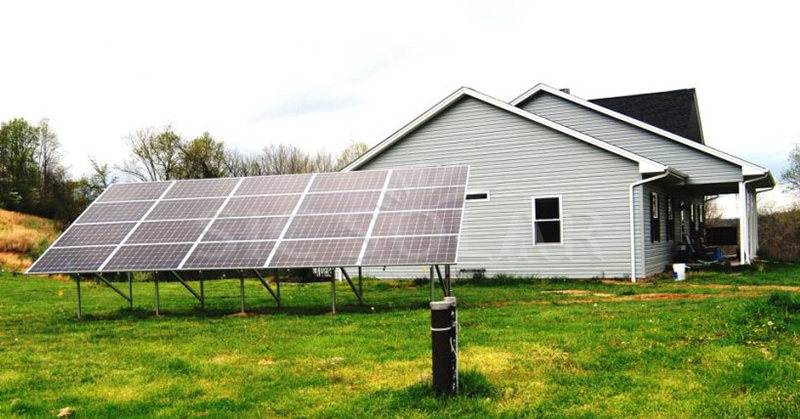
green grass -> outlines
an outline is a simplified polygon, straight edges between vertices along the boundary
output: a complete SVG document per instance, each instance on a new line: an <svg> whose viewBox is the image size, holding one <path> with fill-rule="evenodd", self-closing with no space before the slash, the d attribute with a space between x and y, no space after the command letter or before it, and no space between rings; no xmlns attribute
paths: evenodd
<svg viewBox="0 0 800 419"><path fill-rule="evenodd" d="M685 283L661 281L638 285L552 279L504 279L499 286L483 281L465 281L455 285L461 323L460 350L463 395L445 400L430 396L429 285L419 281L365 282L366 305L360 307L345 282L337 284L338 314L330 315L330 284L283 284L284 308L278 309L257 281L247 281L248 316L239 316L238 280L206 281L207 309L201 311L189 293L177 283L161 283L162 316L153 316L153 283L134 283L135 309L105 286L83 282L84 319L75 321L75 283L34 277L0 275L0 417L54 417L60 407L73 407L76 418L145 418L190 417L231 418L291 417L463 417L600 418L623 417L800 418L800 297L795 293L738 287L745 284L800 284L800 265L768 265L764 270L739 273L693 273Z"/></svg>

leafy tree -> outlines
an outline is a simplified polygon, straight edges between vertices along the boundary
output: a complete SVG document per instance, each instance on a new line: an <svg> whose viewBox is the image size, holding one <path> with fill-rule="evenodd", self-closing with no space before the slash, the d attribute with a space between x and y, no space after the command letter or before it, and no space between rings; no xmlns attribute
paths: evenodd
<svg viewBox="0 0 800 419"><path fill-rule="evenodd" d="M185 179L202 178L217 178L226 176L228 172L226 165L226 161L224 145L222 142L214 140L207 131L204 134L185 144L179 142L179 147L182 154L180 157L181 160L179 173L180 177Z"/></svg>
<svg viewBox="0 0 800 419"><path fill-rule="evenodd" d="M39 183L39 169L36 158L39 141L38 130L22 118L18 118L5 123L0 124L0 204L9 209L26 210L32 207L37 200L37 187Z"/></svg>
<svg viewBox="0 0 800 419"><path fill-rule="evenodd" d="M789 188L800 194L800 144L795 144L794 149L790 152L788 162L789 160L789 166L782 174L782 179L787 183Z"/></svg>

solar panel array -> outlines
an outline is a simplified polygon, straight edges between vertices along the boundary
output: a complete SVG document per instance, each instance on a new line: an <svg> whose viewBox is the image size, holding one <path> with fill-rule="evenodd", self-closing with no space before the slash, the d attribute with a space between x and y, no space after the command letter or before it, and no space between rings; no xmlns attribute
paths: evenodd
<svg viewBox="0 0 800 419"><path fill-rule="evenodd" d="M448 264L456 262L469 167L460 166L394 170L172 181L111 185L29 269L27 273L73 273L264 268L413 265Z"/></svg>

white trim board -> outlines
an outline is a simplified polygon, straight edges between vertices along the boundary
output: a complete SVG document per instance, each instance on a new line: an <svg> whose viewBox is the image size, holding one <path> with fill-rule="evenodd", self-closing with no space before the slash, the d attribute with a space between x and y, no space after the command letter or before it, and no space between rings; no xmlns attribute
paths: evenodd
<svg viewBox="0 0 800 419"><path fill-rule="evenodd" d="M517 107L466 87L462 87L393 134L369 150L363 155L341 170L346 172L355 170L410 133L448 108L460 99L466 96L473 98L544 126L638 163L640 173L661 173L668 169L668 166L597 139L569 128L547 119L521 109Z"/></svg>
<svg viewBox="0 0 800 419"><path fill-rule="evenodd" d="M565 92L544 84L538 84L510 102L511 105L516 107L521 103L527 100L539 92L545 92L566 100L609 116L658 135L675 141L728 162L742 167L743 176L762 175L769 172L767 169L703 144L699 143L638 120Z"/></svg>

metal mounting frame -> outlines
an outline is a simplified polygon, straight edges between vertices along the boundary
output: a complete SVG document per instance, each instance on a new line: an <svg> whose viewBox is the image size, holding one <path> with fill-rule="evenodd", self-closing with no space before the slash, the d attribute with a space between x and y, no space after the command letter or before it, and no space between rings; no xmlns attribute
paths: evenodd
<svg viewBox="0 0 800 419"><path fill-rule="evenodd" d="M349 285L351 289L358 298L359 304L363 304L362 283L362 276L360 266L358 269L358 290L355 286L350 276L344 267L340 267L342 275L345 279Z"/></svg>
<svg viewBox="0 0 800 419"><path fill-rule="evenodd" d="M281 304L279 282L278 276L276 272L276 281L277 285L278 293L275 292L264 278L262 274L257 270L254 269L253 271L258 279L271 295L276 302L279 308Z"/></svg>
<svg viewBox="0 0 800 419"><path fill-rule="evenodd" d="M204 295L202 295L203 289L201 284L201 294L199 294L184 281L177 272L171 271L172 275L200 302L202 308L204 308Z"/></svg>

